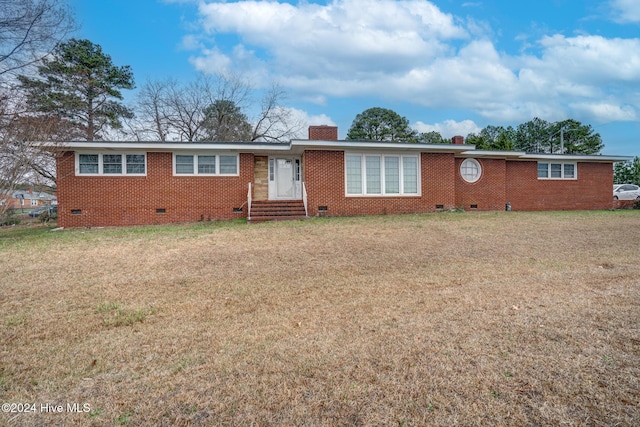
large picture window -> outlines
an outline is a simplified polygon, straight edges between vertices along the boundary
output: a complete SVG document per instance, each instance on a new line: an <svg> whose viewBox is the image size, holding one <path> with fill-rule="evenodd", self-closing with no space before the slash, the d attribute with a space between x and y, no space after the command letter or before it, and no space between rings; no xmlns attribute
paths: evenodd
<svg viewBox="0 0 640 427"><path fill-rule="evenodd" d="M202 175L206 176L217 175L222 175L233 176L238 175L238 154L228 155L206 154L174 154L174 175Z"/></svg>
<svg viewBox="0 0 640 427"><path fill-rule="evenodd" d="M418 195L420 190L419 181L419 159L416 155L380 154L346 153L345 158L346 192L348 196L365 195L369 196L408 195Z"/></svg>
<svg viewBox="0 0 640 427"><path fill-rule="evenodd" d="M115 154L111 153L107 154L92 153L88 154L82 153L76 154L76 174L79 175L140 175L144 176L146 173L146 154L142 153L135 154L119 153Z"/></svg>
<svg viewBox="0 0 640 427"><path fill-rule="evenodd" d="M543 162L538 162L538 179L577 179L577 165L574 163L565 163Z"/></svg>

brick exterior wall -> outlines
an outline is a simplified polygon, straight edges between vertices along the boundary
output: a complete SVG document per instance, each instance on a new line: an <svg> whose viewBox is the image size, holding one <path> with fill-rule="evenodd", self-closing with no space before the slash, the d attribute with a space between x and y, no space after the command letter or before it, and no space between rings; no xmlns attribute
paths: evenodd
<svg viewBox="0 0 640 427"><path fill-rule="evenodd" d="M476 159L481 166L482 170L481 176L479 180L473 183L469 183L464 180L459 173L461 164L464 159L456 159L455 166L455 179L456 207L460 207L466 210L504 210L506 201L506 161L498 159ZM472 209L472 205L477 206Z"/></svg>
<svg viewBox="0 0 640 427"><path fill-rule="evenodd" d="M577 180L541 180L537 178L537 161L508 161L507 165L506 180L506 201L510 202L513 210L535 211L546 210L586 210L611 209L613 205L612 195L613 177L613 166L609 163L577 163Z"/></svg>
<svg viewBox="0 0 640 427"><path fill-rule="evenodd" d="M338 140L338 127L332 126L323 125L321 126L309 126L308 131L309 136L309 140Z"/></svg>
<svg viewBox="0 0 640 427"><path fill-rule="evenodd" d="M254 167L254 154L240 154L239 165L240 176L228 177L181 177L172 175L172 153L147 153L147 176L138 177L75 176L75 157L73 152L65 152L60 155L57 162L58 190L58 224L62 227L78 227L115 226L185 222L214 219L229 219L246 216L247 184L253 181ZM242 207L243 211L235 214L232 209ZM81 210L81 214L71 214L71 210ZM156 209L165 209L166 213L156 213Z"/></svg>
<svg viewBox="0 0 640 427"><path fill-rule="evenodd" d="M482 176L476 183L467 183L461 177L459 171L462 160L449 153L421 153L421 196L345 196L345 181L344 152L332 150L306 150L303 155L303 174L308 196L308 211L310 216L324 215L333 216L364 215L433 212L441 208L445 210L455 207L483 210L504 210L507 202L511 203L512 211L609 209L613 207L612 193L613 169L610 163L577 163L578 180L538 180L537 175L537 161L513 161L501 159L477 159L482 167ZM121 226L126 225L152 224L246 217L247 184L255 181L255 175L264 176L266 155L240 154L240 175L236 177L172 176L172 153L147 152L147 175L142 177L134 176L75 176L75 157L73 152L65 152L59 156L57 164L58 188L58 223L63 227ZM233 212L234 208L241 208L243 212ZM157 213L156 209L165 209L165 213ZM79 210L79 214L72 214L71 210Z"/></svg>
<svg viewBox="0 0 640 427"><path fill-rule="evenodd" d="M323 215L334 216L388 214L429 212L437 211L436 205L442 205L444 209L452 208L455 203L455 188L453 170L455 160L452 154L421 154L421 176L422 196L345 196L345 182L344 151L331 151L309 150L304 155L305 162L304 179L308 195L308 208L309 216ZM319 212L319 206L327 206L327 212Z"/></svg>

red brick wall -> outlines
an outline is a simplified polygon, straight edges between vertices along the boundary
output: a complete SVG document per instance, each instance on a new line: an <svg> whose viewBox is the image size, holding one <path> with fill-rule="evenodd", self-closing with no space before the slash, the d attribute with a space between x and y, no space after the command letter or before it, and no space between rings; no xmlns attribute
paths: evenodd
<svg viewBox="0 0 640 427"><path fill-rule="evenodd" d="M506 160L496 159L475 159L480 163L482 170L481 176L479 180L473 183L469 183L463 180L459 172L461 164L464 159L456 159L455 166L456 202L456 206L468 210L472 209L470 205L477 205L476 210L504 210L506 201Z"/></svg>
<svg viewBox="0 0 640 427"><path fill-rule="evenodd" d="M331 126L323 125L321 126L309 126L308 131L309 136L309 140L338 140L338 128L335 126Z"/></svg>
<svg viewBox="0 0 640 427"><path fill-rule="evenodd" d="M327 206L327 216L433 212L439 204L444 210L459 206L469 210L473 204L480 210L503 210L506 202L510 202L513 210L543 210L610 209L613 205L612 195L613 171L611 164L578 163L578 180L538 180L537 175L537 162L478 159L482 167L482 177L475 183L470 184L463 181L458 172L463 159L455 159L453 154L421 153L421 195L396 197L345 197L344 151L307 150L304 154L303 178L307 189L309 216L319 215L318 206ZM246 217L246 204L247 184L254 180L254 154L240 154L240 177L176 177L172 175L172 153L147 153L147 176L141 177L76 177L74 152L66 152L59 157L57 165L58 181L59 225L65 227L114 226L179 222ZM243 212L234 214L233 209L243 206ZM81 210L80 215L72 215L70 210ZM158 208L167 210L164 214L155 213Z"/></svg>
<svg viewBox="0 0 640 427"><path fill-rule="evenodd" d="M147 153L147 176L139 177L74 176L75 160L73 152L64 152L57 161L58 211L58 224L63 227L113 226L183 222L214 219L228 219L246 216L246 204L241 213L234 213L232 209L241 207L247 198L248 183L253 181L253 170L254 158L253 154L240 154L240 175L232 177L177 177L172 175L172 153ZM80 215L72 215L71 210L82 210ZM166 213L162 214L156 213L156 209L165 209Z"/></svg>
<svg viewBox="0 0 640 427"><path fill-rule="evenodd" d="M324 151L310 150L305 152L304 179L308 195L308 208L310 217L319 215L318 206L327 206L326 215L333 216L406 213L431 212L436 210L436 205L443 205L444 209L448 209L454 206L455 198L454 194L455 190L453 172L454 158L452 154L430 154L422 153L421 158L421 174L422 196L411 196L393 197L367 196L345 197L345 188L344 151Z"/></svg>
<svg viewBox="0 0 640 427"><path fill-rule="evenodd" d="M511 204L513 210L527 210L531 211L544 210L584 210L611 209L613 205L612 199L613 169L612 165L608 163L577 163L578 180L538 180L537 175L537 162L533 161L522 162L516 161L509 161L507 165L506 198Z"/></svg>

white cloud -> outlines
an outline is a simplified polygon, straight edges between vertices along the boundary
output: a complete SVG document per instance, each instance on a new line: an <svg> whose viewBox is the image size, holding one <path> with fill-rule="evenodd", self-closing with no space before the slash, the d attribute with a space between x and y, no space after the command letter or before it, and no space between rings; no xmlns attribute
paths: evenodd
<svg viewBox="0 0 640 427"><path fill-rule="evenodd" d="M403 70L411 63L437 57L450 49L442 40L467 37L466 31L455 24L452 16L441 12L436 6L427 1L413 0L399 2L388 0L335 0L325 6L303 2L296 6L287 3L248 1L229 3L202 3L199 7L203 29L209 34L228 33L238 34L243 43L267 50L273 58L271 65L280 72L301 72L306 75L337 74L348 75L361 74L367 76L376 73L393 73Z"/></svg>
<svg viewBox="0 0 640 427"><path fill-rule="evenodd" d="M212 74L228 71L232 64L232 58L222 52L216 47L209 49L202 49L200 56L194 56L189 59L197 70L205 72L209 72Z"/></svg>
<svg viewBox="0 0 640 427"><path fill-rule="evenodd" d="M539 44L544 48L543 59L546 67L551 70L573 80L596 84L604 83L614 80L622 82L627 81L636 81L640 75L640 39L622 39L618 38L608 39L601 36L588 36L566 37L559 34L541 39Z"/></svg>
<svg viewBox="0 0 640 427"><path fill-rule="evenodd" d="M374 97L378 99L406 101L424 107L439 109L468 109L496 123L523 122L537 116L553 120L565 118L574 112L601 122L633 119L640 110L640 102L635 94L640 84L640 38L621 39L587 34L573 37L557 34L547 35L536 42L526 38L528 54L499 52L494 42L477 34L494 35L490 28L469 18L464 21L443 12L431 2L423 0L334 0L325 5L302 1L294 4L284 2L247 0L234 2L201 2L199 8L203 36L198 39L185 39L184 46L200 46L191 63L202 72L221 72L235 68L250 74L250 80L259 86L275 79L299 99L326 106L328 97ZM640 1L615 0L610 4L629 19L638 19ZM235 44L232 48L219 43L228 34Z"/></svg>
<svg viewBox="0 0 640 427"><path fill-rule="evenodd" d="M569 103L570 107L578 114L590 117L594 120L601 122L624 121L631 121L638 120L638 112L632 107L627 105L623 106L614 103L604 102L585 102L581 103Z"/></svg>
<svg viewBox="0 0 640 427"><path fill-rule="evenodd" d="M614 18L615 22L626 23L635 23L640 22L640 3L636 0L611 0L610 4L613 10Z"/></svg>
<svg viewBox="0 0 640 427"><path fill-rule="evenodd" d="M325 114L315 115L311 115L304 111L299 109L283 107L289 118L288 122L289 124L296 123L298 124L299 130L296 135L292 135L291 139L306 139L308 136L308 127L314 125L314 126L321 125L336 126L335 122L330 117Z"/></svg>
<svg viewBox="0 0 640 427"><path fill-rule="evenodd" d="M446 120L440 123L428 124L419 121L412 125L411 127L421 133L435 131L440 133L443 137L448 139L454 136L459 135L466 137L470 133L478 133L483 129L471 120L464 120L460 122L453 120Z"/></svg>

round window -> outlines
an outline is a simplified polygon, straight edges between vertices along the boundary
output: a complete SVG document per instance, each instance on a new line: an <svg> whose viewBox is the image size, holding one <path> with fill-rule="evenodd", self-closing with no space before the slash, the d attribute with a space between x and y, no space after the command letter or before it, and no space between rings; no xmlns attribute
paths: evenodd
<svg viewBox="0 0 640 427"><path fill-rule="evenodd" d="M480 163L474 159L465 159L462 163L460 169L460 173L462 177L466 182L473 183L479 180L481 176L482 170Z"/></svg>

